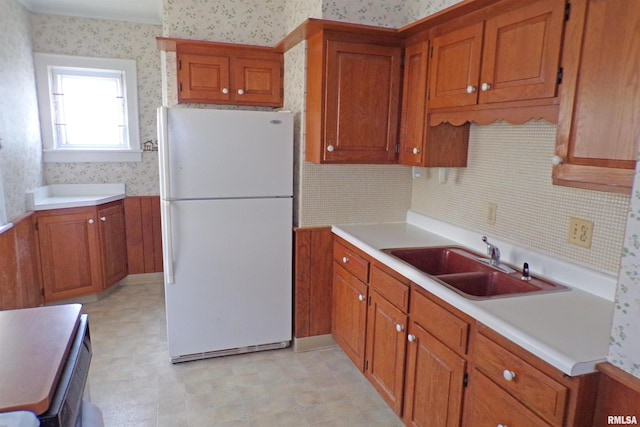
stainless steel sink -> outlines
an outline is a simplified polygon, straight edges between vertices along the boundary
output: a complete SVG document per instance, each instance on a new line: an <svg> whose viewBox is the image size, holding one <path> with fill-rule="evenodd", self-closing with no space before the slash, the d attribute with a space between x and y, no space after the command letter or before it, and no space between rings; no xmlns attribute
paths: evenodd
<svg viewBox="0 0 640 427"><path fill-rule="evenodd" d="M412 266L463 296L472 299L486 299L567 290L567 287L537 278L530 278L530 280L521 280L521 272L510 273L497 270L486 263L486 259L477 254L458 247L429 247L427 248L411 248L383 249L384 252Z"/></svg>

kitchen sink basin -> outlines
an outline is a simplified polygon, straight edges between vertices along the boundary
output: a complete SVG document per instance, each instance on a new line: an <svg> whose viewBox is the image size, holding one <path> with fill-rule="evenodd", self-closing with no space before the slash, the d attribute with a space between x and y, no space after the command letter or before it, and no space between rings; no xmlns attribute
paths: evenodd
<svg viewBox="0 0 640 427"><path fill-rule="evenodd" d="M508 273L499 270L487 264L487 259L475 253L456 247L431 247L427 248L417 248L385 249L384 252L412 266L435 279L440 283L467 298L474 299L486 299L564 290L569 289L564 286L536 278L530 278L530 280L521 280L522 272Z"/></svg>
<svg viewBox="0 0 640 427"><path fill-rule="evenodd" d="M388 249L383 251L411 265L429 275L445 275L457 273L478 272L486 271L486 266L477 261L479 256L465 250L459 248L443 247L431 247L426 248Z"/></svg>

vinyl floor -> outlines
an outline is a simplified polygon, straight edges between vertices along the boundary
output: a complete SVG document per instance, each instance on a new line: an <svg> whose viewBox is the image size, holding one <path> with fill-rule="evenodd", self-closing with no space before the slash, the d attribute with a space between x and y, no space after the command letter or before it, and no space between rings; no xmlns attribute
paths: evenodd
<svg viewBox="0 0 640 427"><path fill-rule="evenodd" d="M285 427L289 426L382 427L403 426L400 421L340 349L336 348L297 353L289 349L269 351L174 364L170 363L167 349L163 286L159 283L121 286L104 299L84 305L84 312L88 313L93 352L88 384L89 399L102 410L105 427L199 427L216 426Z"/></svg>

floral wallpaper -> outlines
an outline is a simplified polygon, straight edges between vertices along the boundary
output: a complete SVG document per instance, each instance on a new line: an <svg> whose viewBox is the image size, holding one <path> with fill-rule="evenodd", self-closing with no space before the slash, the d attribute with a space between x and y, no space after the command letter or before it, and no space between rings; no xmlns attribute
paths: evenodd
<svg viewBox="0 0 640 427"><path fill-rule="evenodd" d="M163 35L170 37L215 41L223 41L229 43L248 44L270 46L274 45L286 35L285 0L228 0L224 1L206 0L164 0Z"/></svg>
<svg viewBox="0 0 640 427"><path fill-rule="evenodd" d="M30 31L29 12L15 0L0 0L0 170L4 187L7 216L9 220L14 220L26 211L25 192L42 185L43 180L39 121Z"/></svg>
<svg viewBox="0 0 640 427"><path fill-rule="evenodd" d="M608 359L614 365L640 378L640 242L640 161L638 161L629 211L622 255L621 265L618 283Z"/></svg>
<svg viewBox="0 0 640 427"><path fill-rule="evenodd" d="M163 28L157 25L139 24L86 18L59 16L40 14L32 14L31 18L33 51L38 52L87 56L135 59L137 64L138 96L141 146L153 144L156 140L156 108L161 105L161 82L160 57L155 38L161 34ZM63 183L106 183L125 182L127 195L159 195L158 157L155 151L143 151L142 162L110 163L44 163L45 180L48 184Z"/></svg>

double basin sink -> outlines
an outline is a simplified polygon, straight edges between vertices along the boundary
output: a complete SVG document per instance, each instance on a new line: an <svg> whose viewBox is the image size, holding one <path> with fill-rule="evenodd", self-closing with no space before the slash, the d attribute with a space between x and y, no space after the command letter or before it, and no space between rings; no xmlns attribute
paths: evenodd
<svg viewBox="0 0 640 427"><path fill-rule="evenodd" d="M421 248L384 249L384 252L408 264L433 278L441 284L467 298L479 300L521 295L526 295L567 290L567 287L526 275L523 280L523 273L510 269L514 272L508 272L501 268L489 265L489 260L459 247L429 247Z"/></svg>

